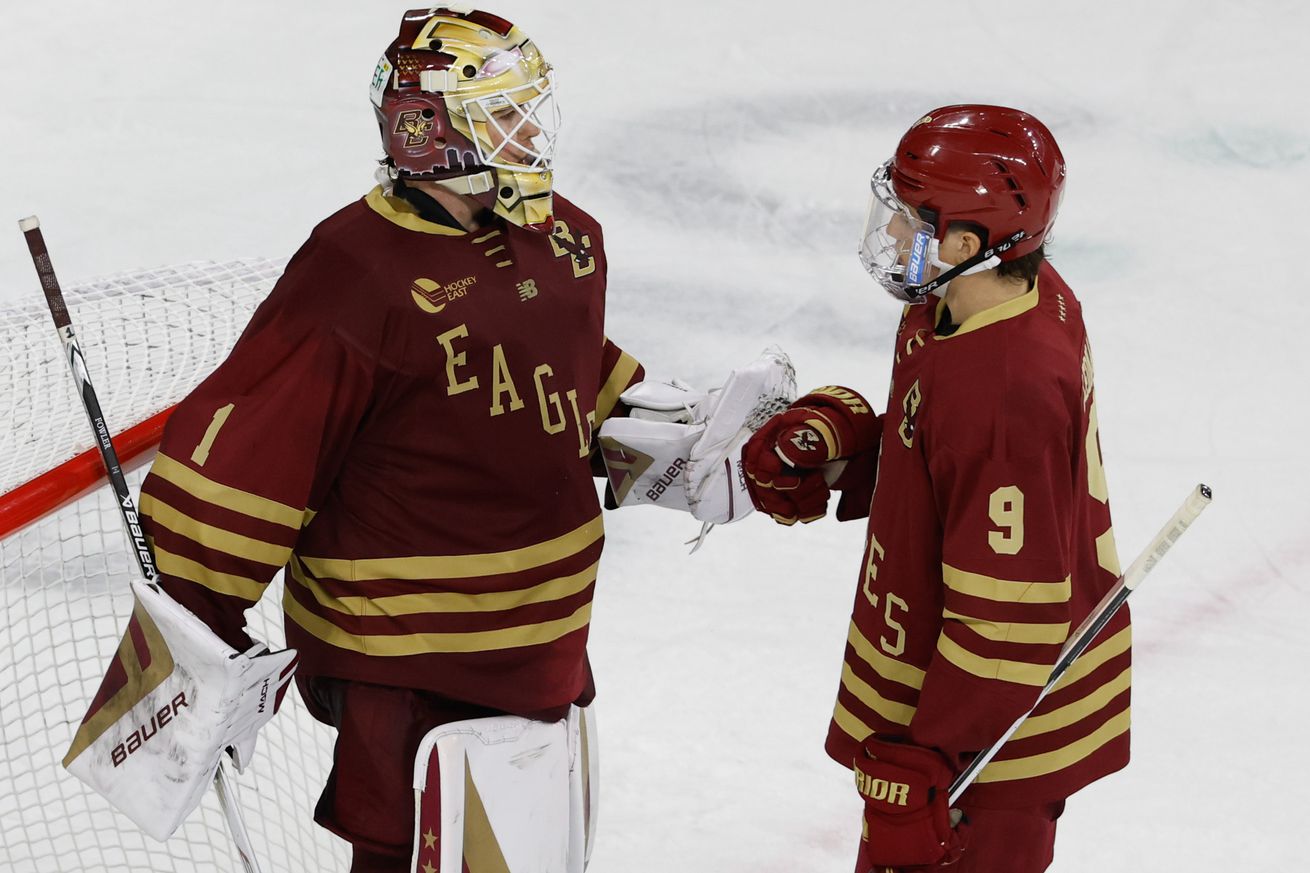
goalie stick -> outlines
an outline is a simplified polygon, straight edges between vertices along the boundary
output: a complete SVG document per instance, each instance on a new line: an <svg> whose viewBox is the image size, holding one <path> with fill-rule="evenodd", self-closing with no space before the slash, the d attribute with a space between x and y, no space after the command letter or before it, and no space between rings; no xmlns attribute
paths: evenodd
<svg viewBox="0 0 1310 873"><path fill-rule="evenodd" d="M1017 719L998 740L981 752L955 780L950 787L949 804L954 805L963 793L1058 682L1067 670L1084 651L1182 534L1211 502L1212 492L1208 486L1201 484L1196 487L1172 517L1065 643L1048 680L1031 708Z"/></svg>
<svg viewBox="0 0 1310 873"><path fill-rule="evenodd" d="M146 582L157 589L157 573L155 559L140 523L140 519L85 363L85 359L79 343L36 216L30 216L19 221L67 360L111 485L115 493L121 519L132 548L133 555ZM214 786L236 850L246 873L261 873L246 826L236 799L235 784L228 771L226 760L220 760L214 779Z"/></svg>

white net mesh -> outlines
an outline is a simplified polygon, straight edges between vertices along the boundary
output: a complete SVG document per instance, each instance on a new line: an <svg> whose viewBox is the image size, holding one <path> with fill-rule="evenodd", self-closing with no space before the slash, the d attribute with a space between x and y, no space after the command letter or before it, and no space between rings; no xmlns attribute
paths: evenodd
<svg viewBox="0 0 1310 873"><path fill-rule="evenodd" d="M168 843L157 844L62 769L61 760L117 646L132 605L127 585L134 571L111 494L103 488L19 531L0 534L0 870L30 873L72 869L114 871L240 871L213 792ZM222 264L205 263L127 274L69 289L65 295L109 426L118 432L176 403L221 360L281 271L281 263L254 260ZM312 822L312 809L330 766L332 732L311 718L293 691L278 716L261 732L255 762L238 780L242 808L265 873L346 870L349 848ZM7 422L0 459L0 495L13 490L93 445L46 307L39 305L0 312L0 406ZM252 634L278 648L283 644L279 579L250 617ZM134 492L143 475L131 476Z"/></svg>

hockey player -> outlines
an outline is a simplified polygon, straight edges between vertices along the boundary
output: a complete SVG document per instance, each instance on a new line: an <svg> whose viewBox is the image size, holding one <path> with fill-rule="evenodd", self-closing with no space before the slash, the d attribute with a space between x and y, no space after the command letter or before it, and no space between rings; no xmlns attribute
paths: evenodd
<svg viewBox="0 0 1310 873"><path fill-rule="evenodd" d="M947 865L960 872L1038 873L1051 863L1056 823L1070 794L1128 761L1130 634L1127 610L1122 610L962 797L957 809L948 809L946 789L965 764L1034 703L1066 638L1112 585L1119 573L1098 439L1091 352L1077 299L1043 254L1065 180L1065 163L1051 132L1030 114L1000 107L969 105L940 108L916 121L872 180L873 194L860 249L862 262L881 286L906 304L897 333L887 411L880 415L855 390L833 387L817 389L771 420L747 444L745 458L754 503L784 525L825 515L830 485L841 492L837 519L868 518L866 541L827 752L853 772L866 807L856 873Z"/></svg>
<svg viewBox="0 0 1310 873"><path fill-rule="evenodd" d="M298 688L313 714L339 731L333 765L315 820L353 844L355 873L448 869L414 850L435 847L437 834L415 832L415 754L425 733L451 721L507 715L554 724L594 697L585 643L603 531L591 467L594 430L617 411L619 394L642 378L642 367L604 335L606 261L599 224L553 190L551 170L557 124L552 70L532 41L513 24L485 12L438 7L409 11L371 79L371 95L386 155L378 187L317 226L223 364L176 408L140 501L165 590L239 651L246 649L243 614L284 566L287 643L299 650Z"/></svg>

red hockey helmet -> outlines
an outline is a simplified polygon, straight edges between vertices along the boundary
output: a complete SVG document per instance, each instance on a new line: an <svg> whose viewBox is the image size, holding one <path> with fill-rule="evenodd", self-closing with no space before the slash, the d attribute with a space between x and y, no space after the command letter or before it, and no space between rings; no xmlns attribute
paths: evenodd
<svg viewBox="0 0 1310 873"><path fill-rule="evenodd" d="M511 23L491 14L450 5L406 11L398 35L376 66L370 91L391 173L411 180L432 181L474 197L511 222L535 230L548 230L552 220L552 167L559 124L552 69L533 42Z"/></svg>
<svg viewBox="0 0 1310 873"><path fill-rule="evenodd" d="M919 119L900 140L893 157L873 176L873 198L860 253L866 267L895 297L916 302L954 277L1021 257L1041 247L1056 219L1065 180L1065 162L1053 135L1039 120L1020 110L984 105L958 105L939 108ZM954 222L972 222L988 232L984 250L965 264L951 266L936 260L937 247ZM928 282L930 265L943 271Z"/></svg>

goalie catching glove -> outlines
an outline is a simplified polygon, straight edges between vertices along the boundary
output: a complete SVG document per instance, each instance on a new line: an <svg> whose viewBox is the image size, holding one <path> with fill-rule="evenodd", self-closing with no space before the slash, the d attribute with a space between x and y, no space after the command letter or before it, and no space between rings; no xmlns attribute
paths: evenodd
<svg viewBox="0 0 1310 873"><path fill-rule="evenodd" d="M879 417L873 414L867 401L854 391L836 386L828 386L814 390L771 419L751 437L744 448L743 457L749 495L755 507L768 514L781 524L808 523L826 515L830 488L841 471L840 462L876 447L881 431Z"/></svg>
<svg viewBox="0 0 1310 873"><path fill-rule="evenodd" d="M129 627L63 762L67 770L107 799L151 837L162 841L172 834L200 802L213 779L223 754L230 749L238 770L244 770L252 757L257 731L272 718L294 673L297 652L291 649L271 653L262 645L241 654L222 641L199 619L159 589L140 581L131 583L136 601Z"/></svg>
<svg viewBox="0 0 1310 873"><path fill-rule="evenodd" d="M601 450L613 494L619 507L646 503L689 512L697 519L710 524L735 522L753 511L742 467L742 446L754 431L796 397L794 370L786 354L772 347L747 366L732 371L722 388L701 393L678 381L667 383L645 381L630 387L619 399L631 409L629 417L608 419L599 430Z"/></svg>

